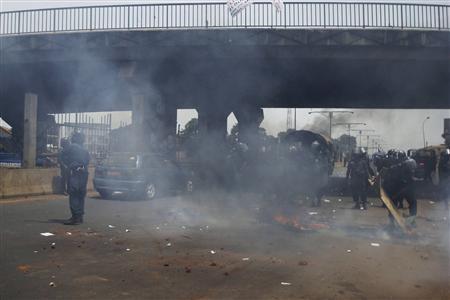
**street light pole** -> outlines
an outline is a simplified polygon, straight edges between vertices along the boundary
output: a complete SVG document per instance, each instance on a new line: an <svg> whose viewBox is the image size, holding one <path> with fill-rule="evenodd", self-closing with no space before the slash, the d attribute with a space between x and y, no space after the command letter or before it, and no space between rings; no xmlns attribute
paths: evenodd
<svg viewBox="0 0 450 300"><path fill-rule="evenodd" d="M349 152L351 151L350 146L351 128L353 126L361 125L365 126L367 125L366 123L358 122L344 122L342 123L336 123L332 125L337 126L347 126L348 134L347 152Z"/></svg>
<svg viewBox="0 0 450 300"><path fill-rule="evenodd" d="M375 132L375 130L369 129L359 129L357 130L351 130L354 131L359 132L359 146L362 147L362 133L365 132Z"/></svg>
<svg viewBox="0 0 450 300"><path fill-rule="evenodd" d="M354 113L353 111L335 110L324 110L322 111L312 111L307 114L311 114L316 113L324 114L328 114L329 120L329 134L331 140L332 138L332 128L333 124L332 121L334 114L339 113L348 113L352 114Z"/></svg>
<svg viewBox="0 0 450 300"><path fill-rule="evenodd" d="M423 120L422 126L423 140L423 144L425 148L426 146L425 130L425 122L431 118L428 116Z"/></svg>

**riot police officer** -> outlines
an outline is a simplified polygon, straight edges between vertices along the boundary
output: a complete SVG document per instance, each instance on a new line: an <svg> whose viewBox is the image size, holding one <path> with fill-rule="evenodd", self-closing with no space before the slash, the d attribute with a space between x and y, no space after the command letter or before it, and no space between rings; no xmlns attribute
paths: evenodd
<svg viewBox="0 0 450 300"><path fill-rule="evenodd" d="M360 148L353 152L350 161L348 165L346 176L346 181L350 180L350 185L354 202L354 209L367 210L367 199L368 183L369 177L374 175L374 171L370 168L366 153L364 148Z"/></svg>
<svg viewBox="0 0 450 300"><path fill-rule="evenodd" d="M60 174L62 182L62 190L63 194L67 195L68 189L68 185L69 169L67 165L66 164L67 158L66 160L67 152L67 148L69 147L70 143L68 139L64 138L60 140L60 144L61 148L58 154L58 161L60 168Z"/></svg>
<svg viewBox="0 0 450 300"><path fill-rule="evenodd" d="M65 165L67 165L69 170L68 188L70 208L72 217L63 223L66 225L77 225L83 223L84 207L85 198L87 190L88 172L88 167L90 159L90 156L87 150L83 148L84 136L81 132L74 132L71 138L71 145L67 148Z"/></svg>
<svg viewBox="0 0 450 300"><path fill-rule="evenodd" d="M383 182L383 186L386 192L393 202L395 206L399 207L401 201L406 200L409 207L409 216L408 220L411 225L415 226L415 218L417 214L417 200L415 194L415 177L416 163L412 158L408 158L405 152L398 150L391 150L389 154L390 166L383 170L384 179ZM391 225L393 224L393 216L389 213Z"/></svg>
<svg viewBox="0 0 450 300"><path fill-rule="evenodd" d="M439 162L439 187L438 185L439 193L439 199L444 202L445 206L446 209L449 210L448 202L450 197L450 147L446 149L441 153L441 154Z"/></svg>

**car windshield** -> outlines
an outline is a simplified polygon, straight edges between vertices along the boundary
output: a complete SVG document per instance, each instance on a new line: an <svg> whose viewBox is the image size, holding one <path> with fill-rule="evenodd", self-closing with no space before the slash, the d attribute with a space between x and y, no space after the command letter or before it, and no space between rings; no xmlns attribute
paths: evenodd
<svg viewBox="0 0 450 300"><path fill-rule="evenodd" d="M113 154L108 157L105 163L105 165L109 166L120 167L135 168L137 165L137 160L138 156L136 154L130 153L115 153L117 154Z"/></svg>

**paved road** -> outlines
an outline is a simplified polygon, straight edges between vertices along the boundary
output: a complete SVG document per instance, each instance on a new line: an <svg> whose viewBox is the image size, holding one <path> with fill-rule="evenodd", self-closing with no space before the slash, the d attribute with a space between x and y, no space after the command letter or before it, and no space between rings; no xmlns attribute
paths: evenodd
<svg viewBox="0 0 450 300"><path fill-rule="evenodd" d="M215 193L199 194L187 197L170 197L149 201L102 200L94 197L87 200L86 223L81 226L70 227L59 224L57 219L68 217L67 200L57 197L14 200L0 204L1 232L0 299L333 299L384 299L389 298L450 299L450 275L448 214L439 203L420 200L417 237L403 238L394 233L385 232L382 227L387 223L386 212L374 198L370 200L374 205L367 211L351 210L351 199L329 197L320 209L312 209L300 198L280 206L268 203L254 195ZM318 230L301 230L273 222L272 217L280 214L296 219L307 229L314 228ZM40 236L41 232L51 232L56 235L49 237ZM379 243L379 248L370 244Z"/></svg>

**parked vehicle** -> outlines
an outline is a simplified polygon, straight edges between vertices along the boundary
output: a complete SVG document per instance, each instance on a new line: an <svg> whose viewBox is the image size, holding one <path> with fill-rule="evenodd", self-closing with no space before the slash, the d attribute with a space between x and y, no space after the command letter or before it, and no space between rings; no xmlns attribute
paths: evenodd
<svg viewBox="0 0 450 300"><path fill-rule="evenodd" d="M158 154L146 153L113 153L95 169L94 182L94 187L98 191L102 198L109 198L114 192L118 192L139 197L143 197L149 200L169 192L178 191L192 192L194 187L193 175L193 171L189 168Z"/></svg>

